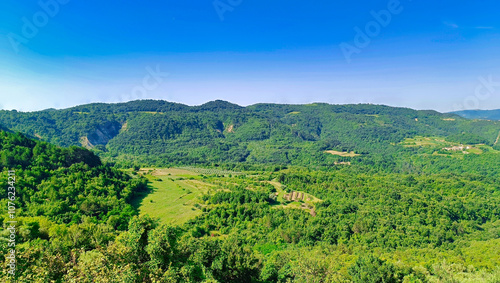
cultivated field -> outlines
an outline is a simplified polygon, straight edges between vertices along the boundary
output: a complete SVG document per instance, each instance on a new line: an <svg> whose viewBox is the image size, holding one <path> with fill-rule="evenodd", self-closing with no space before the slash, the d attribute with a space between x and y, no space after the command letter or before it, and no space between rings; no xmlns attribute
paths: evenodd
<svg viewBox="0 0 500 283"><path fill-rule="evenodd" d="M289 191L280 183L276 181L268 181L269 184L273 185L276 189L277 197L276 201L280 203L279 207L288 208L302 209L307 210L314 216L316 215L315 208L315 203L323 201L314 196L306 193L295 191Z"/></svg>

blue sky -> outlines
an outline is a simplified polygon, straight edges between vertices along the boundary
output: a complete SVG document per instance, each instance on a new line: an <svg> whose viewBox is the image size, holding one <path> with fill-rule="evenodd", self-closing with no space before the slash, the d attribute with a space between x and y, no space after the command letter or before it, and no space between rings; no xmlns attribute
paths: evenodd
<svg viewBox="0 0 500 283"><path fill-rule="evenodd" d="M442 111L479 108L486 109L500 108L500 21L498 14L500 3L492 0L462 1L387 0L383 1L294 1L232 0L138 1L124 0L94 1L61 0L11 1L0 2L0 108L29 111L50 108L62 108L90 102L118 102L145 98L161 99L194 105L221 98L244 106L260 102L287 103L327 102L332 103L372 103Z"/></svg>

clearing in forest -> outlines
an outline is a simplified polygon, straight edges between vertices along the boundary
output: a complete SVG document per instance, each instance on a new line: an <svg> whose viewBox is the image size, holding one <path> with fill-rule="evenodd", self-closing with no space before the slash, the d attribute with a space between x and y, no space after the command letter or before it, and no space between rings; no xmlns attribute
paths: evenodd
<svg viewBox="0 0 500 283"><path fill-rule="evenodd" d="M277 197L276 201L282 205L276 207L301 209L308 210L311 215L316 216L315 207L315 203L321 202L322 200L312 195L301 192L293 191L288 193L284 186L280 183L276 181L266 181L275 187L277 192Z"/></svg>
<svg viewBox="0 0 500 283"><path fill-rule="evenodd" d="M332 150L328 150L324 152L327 153L334 155L337 155L343 157L353 157L360 156L360 154L356 154L354 151L348 152L343 152Z"/></svg>
<svg viewBox="0 0 500 283"><path fill-rule="evenodd" d="M201 177L196 173L186 170L174 168L153 169L149 168L145 168L140 170L138 174L142 175L150 181L150 192L137 198L134 204L138 208L140 215L148 215L155 218L159 218L162 223L171 224L181 224L194 217L202 213L200 210L194 206L198 201L198 197L208 190L213 185L200 181Z"/></svg>

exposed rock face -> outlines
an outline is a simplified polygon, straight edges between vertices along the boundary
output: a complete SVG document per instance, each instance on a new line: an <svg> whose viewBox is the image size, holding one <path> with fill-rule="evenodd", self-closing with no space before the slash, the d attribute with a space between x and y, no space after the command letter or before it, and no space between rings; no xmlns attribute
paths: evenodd
<svg viewBox="0 0 500 283"><path fill-rule="evenodd" d="M82 147L89 149L93 148L93 147L90 143L87 137L88 136L84 136L80 138L79 141L81 143Z"/></svg>
<svg viewBox="0 0 500 283"><path fill-rule="evenodd" d="M102 125L97 126L95 130L88 134L88 135L81 138L80 141L83 146L87 148L92 148L98 145L105 145L112 139L119 134L120 130L123 126L118 122L114 121L112 122L108 122Z"/></svg>

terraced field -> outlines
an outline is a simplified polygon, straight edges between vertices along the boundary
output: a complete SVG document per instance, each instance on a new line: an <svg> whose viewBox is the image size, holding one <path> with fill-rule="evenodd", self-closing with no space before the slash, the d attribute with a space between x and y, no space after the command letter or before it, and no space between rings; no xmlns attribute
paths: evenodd
<svg viewBox="0 0 500 283"><path fill-rule="evenodd" d="M277 199L275 200L283 205L279 206L285 208L290 208L303 209L308 210L312 215L316 216L315 207L315 203L323 201L312 195L301 192L295 191L289 191L280 183L276 181L268 181L269 184L273 185L276 189Z"/></svg>

